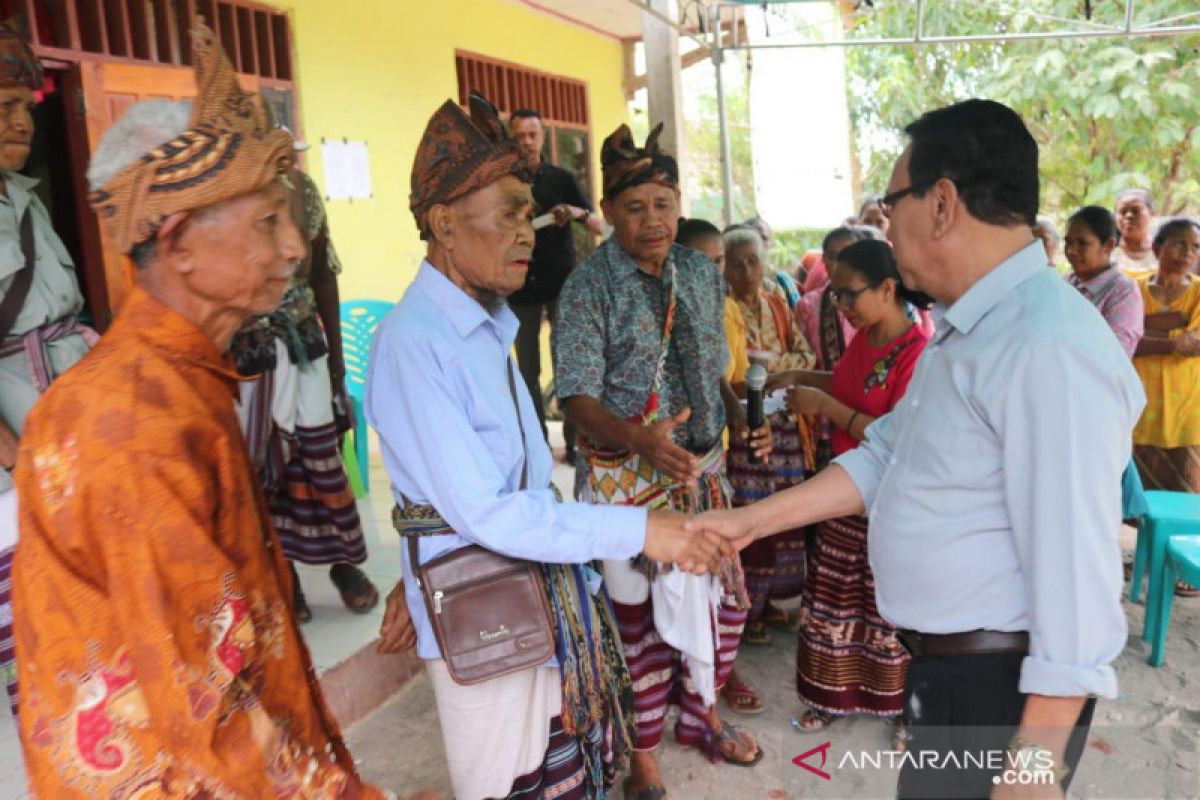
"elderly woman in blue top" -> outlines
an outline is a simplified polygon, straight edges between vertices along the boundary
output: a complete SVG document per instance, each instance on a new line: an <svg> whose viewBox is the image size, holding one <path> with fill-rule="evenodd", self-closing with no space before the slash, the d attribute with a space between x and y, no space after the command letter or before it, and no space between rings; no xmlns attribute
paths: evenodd
<svg viewBox="0 0 1200 800"><path fill-rule="evenodd" d="M365 413L379 435L395 502L437 519L437 534L418 539L421 564L471 543L508 556L553 565L583 564L597 558L628 558L641 554L703 573L733 553L721 539L684 534L681 516L634 509L559 504L549 485L553 458L537 426L534 405L509 356L519 324L503 298L523 285L532 252L534 204L520 153L489 104L473 95L470 116L449 100L431 118L413 164L411 206L428 249L418 274L395 309L383 320L372 346ZM551 663L470 685L456 684L443 660L406 552L403 584L389 596L384 631L385 649L399 649L408 639L405 604L415 626L418 655L424 659L435 692L454 792L459 800L506 797L602 798L629 737L631 688L604 593L590 567L546 568L559 653Z"/></svg>
<svg viewBox="0 0 1200 800"><path fill-rule="evenodd" d="M1146 399L1128 357L1089 302L1046 266L1044 248L1030 234L1038 206L1038 149L1023 122L1012 110L992 101L972 100L928 113L907 128L911 141L896 163L884 202L901 275L908 286L933 296L942 310L937 330L923 353L902 404L867 428L864 442L814 479L742 510L721 512L695 524L742 541L839 515L869 512L868 546L879 609L914 657L907 675L905 711L913 734L909 750L959 754L961 769L921 769L906 760L897 788L900 797L1029 797L1030 787L1004 784L1000 770L961 760L963 752L1008 750L1004 770L1019 764L1054 764L1055 785L1037 787L1037 796L1062 796L1082 751L1097 697L1116 697L1118 684L1112 663L1126 644L1126 620L1121 606L1120 477L1130 457L1131 433Z"/></svg>

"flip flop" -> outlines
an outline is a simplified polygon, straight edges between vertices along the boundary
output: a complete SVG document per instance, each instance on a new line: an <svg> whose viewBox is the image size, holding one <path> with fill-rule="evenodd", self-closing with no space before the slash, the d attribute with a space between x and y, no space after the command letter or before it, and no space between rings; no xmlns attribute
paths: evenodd
<svg viewBox="0 0 1200 800"><path fill-rule="evenodd" d="M761 713L764 709L764 703L753 687L735 674L730 677L721 693L722 697L730 709L740 714L753 715Z"/></svg>
<svg viewBox="0 0 1200 800"><path fill-rule="evenodd" d="M907 724L901 716L894 724L892 736L892 750L902 753L907 751L909 741L911 737Z"/></svg>
<svg viewBox="0 0 1200 800"><path fill-rule="evenodd" d="M622 783L622 789L623 795L626 800L662 800L667 797L667 793L664 787L660 786L647 786L632 790L628 787L633 778L631 776L625 778Z"/></svg>
<svg viewBox="0 0 1200 800"><path fill-rule="evenodd" d="M744 768L752 768L762 761L764 754L763 748L751 734L738 726L722 721L722 728L720 732L706 738L706 748L709 759L715 763L722 761L727 764ZM741 742L748 741L753 741L757 751L755 756L749 761L741 761L723 754L719 749L722 743L734 741Z"/></svg>
<svg viewBox="0 0 1200 800"><path fill-rule="evenodd" d="M812 732L820 730L832 723L836 718L835 716L815 709L809 709L802 714L799 718L793 721L793 727L797 730L803 732Z"/></svg>

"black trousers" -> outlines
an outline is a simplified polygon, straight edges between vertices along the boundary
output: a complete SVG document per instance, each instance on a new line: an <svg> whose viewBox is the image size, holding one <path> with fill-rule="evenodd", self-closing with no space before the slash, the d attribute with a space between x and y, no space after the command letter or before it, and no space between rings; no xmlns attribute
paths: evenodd
<svg viewBox="0 0 1200 800"><path fill-rule="evenodd" d="M908 752L915 757L904 761L897 788L898 798L988 798L995 787L994 780L999 774L981 754L1004 752L1019 726L1027 697L1018 688L1023 653L1005 653L943 657L916 656L908 668L905 691L905 715L911 728ZM1095 698L1088 698L1070 738L1062 761L1071 771L1061 786L1065 793L1084 749L1095 706ZM944 765L950 753L963 768L918 768L921 751L938 752L938 762Z"/></svg>
<svg viewBox="0 0 1200 800"><path fill-rule="evenodd" d="M557 302L510 306L520 322L515 344L518 366L524 381L534 402L543 436L548 440L548 431L545 422L544 399L540 382L541 366L540 333L544 318L548 318L552 325L556 315ZM567 452L573 452L575 445L576 428L570 420L565 420L563 429ZM551 342L553 349L553 336Z"/></svg>

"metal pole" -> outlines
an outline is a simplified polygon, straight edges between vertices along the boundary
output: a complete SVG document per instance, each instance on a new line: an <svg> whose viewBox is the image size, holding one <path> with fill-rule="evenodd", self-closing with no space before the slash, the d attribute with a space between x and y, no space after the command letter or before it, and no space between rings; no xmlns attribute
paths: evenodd
<svg viewBox="0 0 1200 800"><path fill-rule="evenodd" d="M816 41L793 43L744 44L737 47L724 48L730 50L806 49L832 47L908 45L925 45L988 42L1038 41L1076 39L1119 38L1137 38L1200 33L1200 25L1193 24L1156 28L1133 27L1129 32L1117 27L1107 30L1059 32L1044 32L951 36L934 36L902 38L846 39L838 41Z"/></svg>
<svg viewBox="0 0 1200 800"><path fill-rule="evenodd" d="M719 128L723 196L723 210L724 222L726 226L733 223L733 169L730 137L727 116L727 110L723 82L722 70L724 55L724 50L721 45L719 19L715 28L714 43L712 47L712 58L715 74Z"/></svg>
<svg viewBox="0 0 1200 800"><path fill-rule="evenodd" d="M679 22L674 20L651 7L648 0L627 0L633 5L638 7L641 11L658 19L672 28L682 36L686 36L692 39L698 46L704 46L705 42L696 35L682 27Z"/></svg>

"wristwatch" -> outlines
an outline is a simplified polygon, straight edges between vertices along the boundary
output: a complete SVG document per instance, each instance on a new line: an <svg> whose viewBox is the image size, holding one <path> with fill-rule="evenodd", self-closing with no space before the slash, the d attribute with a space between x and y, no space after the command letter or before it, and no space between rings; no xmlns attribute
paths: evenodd
<svg viewBox="0 0 1200 800"><path fill-rule="evenodd" d="M1015 735L1008 743L1007 752L1014 767L1020 770L1037 773L1048 771L1052 773L1055 786L1060 786L1070 773L1070 769L1058 761L1050 749Z"/></svg>

